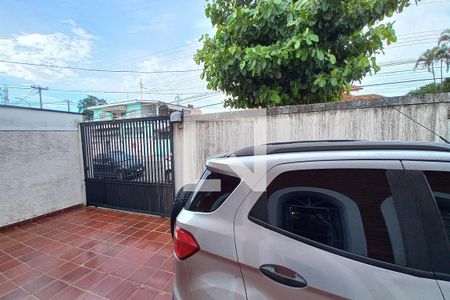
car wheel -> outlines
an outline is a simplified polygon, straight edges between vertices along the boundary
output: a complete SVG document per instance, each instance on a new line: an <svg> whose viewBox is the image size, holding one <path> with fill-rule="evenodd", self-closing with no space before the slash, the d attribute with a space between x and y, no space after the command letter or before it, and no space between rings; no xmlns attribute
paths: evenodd
<svg viewBox="0 0 450 300"><path fill-rule="evenodd" d="M173 201L171 217L170 218L170 226L172 237L173 239L174 232L174 228L177 216L181 211L185 205L190 196L192 195L193 191L195 185L191 184L182 187L177 193Z"/></svg>

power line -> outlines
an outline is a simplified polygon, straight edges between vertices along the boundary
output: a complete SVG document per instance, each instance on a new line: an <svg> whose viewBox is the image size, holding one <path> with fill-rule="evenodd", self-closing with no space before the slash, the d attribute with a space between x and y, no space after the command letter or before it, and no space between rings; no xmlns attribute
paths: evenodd
<svg viewBox="0 0 450 300"><path fill-rule="evenodd" d="M94 93L115 94L140 94L140 91L122 91L100 90L87 90L65 89L50 89L49 87L48 91L51 92L57 92L78 93ZM175 92L169 93L147 92L142 92L142 94L151 95L163 95L167 96L186 95L202 95L205 93L173 93ZM9 88L14 89L31 89L31 87L12 85L8 85ZM3 84L6 85L8 84Z"/></svg>
<svg viewBox="0 0 450 300"><path fill-rule="evenodd" d="M426 78L428 79L419 79L409 80L394 82L387 82L374 84L364 85L359 86L361 87L366 87L379 86L390 85L406 83L417 82L421 82L432 81L435 79Z"/></svg>
<svg viewBox="0 0 450 300"><path fill-rule="evenodd" d="M155 74L178 73L182 73L195 72L202 71L202 69L197 69L175 70L153 71L146 71L124 70L115 70L95 68L85 68L65 66L58 65L44 64L40 64L24 62L14 61L0 60L0 63L14 64L19 65L24 65L36 67L54 68L61 69L66 69L80 71L98 72L119 73L147 74Z"/></svg>

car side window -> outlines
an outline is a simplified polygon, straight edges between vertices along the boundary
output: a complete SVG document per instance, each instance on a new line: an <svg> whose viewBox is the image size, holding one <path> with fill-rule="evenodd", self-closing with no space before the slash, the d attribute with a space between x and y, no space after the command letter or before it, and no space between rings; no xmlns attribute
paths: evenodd
<svg viewBox="0 0 450 300"><path fill-rule="evenodd" d="M306 170L292 171L281 174L270 183L266 191L257 202L249 214L250 219L268 224L292 235L303 241L319 247L326 246L378 260L403 266L406 265L404 245L392 194L385 170L351 169L322 169L320 170Z"/></svg>
<svg viewBox="0 0 450 300"><path fill-rule="evenodd" d="M186 203L185 209L198 212L213 212L219 207L238 186L241 180L239 178L218 173L216 173L206 170L202 176L193 193Z"/></svg>
<svg viewBox="0 0 450 300"><path fill-rule="evenodd" d="M449 241L450 239L450 172L427 171L425 174L426 177L435 199L442 219L443 225L446 230Z"/></svg>

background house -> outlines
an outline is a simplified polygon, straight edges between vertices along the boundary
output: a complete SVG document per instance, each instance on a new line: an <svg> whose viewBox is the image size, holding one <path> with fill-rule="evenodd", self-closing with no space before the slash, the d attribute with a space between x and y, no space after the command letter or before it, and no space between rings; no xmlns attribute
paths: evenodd
<svg viewBox="0 0 450 300"><path fill-rule="evenodd" d="M185 114L200 114L201 111L190 106L186 106L154 100L127 99L125 100L109 104L94 106L87 109L94 111L94 121L135 118L153 116L168 116L175 111L185 111Z"/></svg>

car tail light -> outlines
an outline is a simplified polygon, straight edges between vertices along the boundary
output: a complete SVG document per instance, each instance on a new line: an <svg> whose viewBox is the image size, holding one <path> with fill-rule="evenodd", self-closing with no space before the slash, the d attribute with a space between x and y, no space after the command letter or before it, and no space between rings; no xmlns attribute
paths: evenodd
<svg viewBox="0 0 450 300"><path fill-rule="evenodd" d="M200 250L200 248L197 242L191 233L177 226L176 225L174 233L174 246L176 255L180 260L184 260L193 255Z"/></svg>

